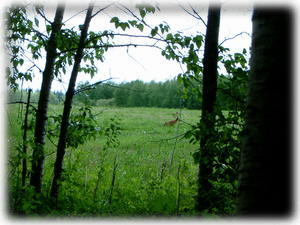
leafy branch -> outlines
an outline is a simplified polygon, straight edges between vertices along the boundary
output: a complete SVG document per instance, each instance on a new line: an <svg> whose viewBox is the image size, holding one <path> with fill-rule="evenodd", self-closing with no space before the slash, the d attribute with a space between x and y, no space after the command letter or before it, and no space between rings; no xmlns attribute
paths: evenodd
<svg viewBox="0 0 300 225"><path fill-rule="evenodd" d="M99 45L89 46L85 46L84 49L102 49L102 48L106 50L109 48L120 47L153 47L158 49L163 50L163 49L153 44L144 44L132 43L129 43L125 44L107 44ZM60 54L75 51L78 49L76 48L72 48L60 52L61 53L57 53Z"/></svg>

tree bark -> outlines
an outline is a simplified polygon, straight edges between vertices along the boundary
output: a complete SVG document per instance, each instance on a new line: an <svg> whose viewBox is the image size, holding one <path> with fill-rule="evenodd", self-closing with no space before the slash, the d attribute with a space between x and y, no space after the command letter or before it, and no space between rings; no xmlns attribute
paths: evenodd
<svg viewBox="0 0 300 225"><path fill-rule="evenodd" d="M248 100L247 102L246 123L242 146L242 151L239 182L239 191L237 205L238 214L250 216L287 216L291 211L291 184L290 180L292 163L290 156L290 151L292 140L290 125L290 121L291 115L289 114L292 88L290 85L291 65L291 17L290 12L286 9L259 9L255 8L252 19L253 23L253 30L250 67Z"/></svg>
<svg viewBox="0 0 300 225"><path fill-rule="evenodd" d="M211 185L210 181L212 172L212 151L214 153L213 144L215 117L214 108L216 100L217 82L217 73L218 51L218 41L220 17L220 5L216 6L210 6L208 12L208 18L205 42L205 47L203 63L203 92L202 103L201 126L200 153L198 181L198 191L196 205L197 211L202 212L205 210L209 210L213 207L213 203L211 200Z"/></svg>
<svg viewBox="0 0 300 225"><path fill-rule="evenodd" d="M22 169L22 187L25 187L27 171L27 137L28 121L28 117L30 102L30 100L32 89L29 89L28 92L26 108L25 116L24 120L23 129L23 152Z"/></svg>
<svg viewBox="0 0 300 225"><path fill-rule="evenodd" d="M36 192L41 192L42 175L43 171L44 157L44 151L45 137L47 116L48 104L50 91L53 78L53 73L55 60L57 55L57 35L60 31L62 26L62 22L64 11L64 7L58 5L56 12L54 20L52 24L52 31L46 47L46 61L40 93L37 112L36 116L36 120L34 134L34 138L35 146L33 150L32 159L32 168L30 180L30 183L34 188Z"/></svg>
<svg viewBox="0 0 300 225"><path fill-rule="evenodd" d="M87 34L90 22L92 18L93 5L91 4L88 8L86 16L84 23L82 27L81 34L78 46L74 60L74 65L71 74L64 104L63 114L61 123L60 134L57 149L56 159L54 169L54 175L52 183L50 196L57 200L59 187L59 183L62 174L63 160L65 153L66 144L66 140L69 122L69 119L72 106L72 101L74 94L76 81L80 65L83 56L83 52L85 45L85 41L87 37Z"/></svg>

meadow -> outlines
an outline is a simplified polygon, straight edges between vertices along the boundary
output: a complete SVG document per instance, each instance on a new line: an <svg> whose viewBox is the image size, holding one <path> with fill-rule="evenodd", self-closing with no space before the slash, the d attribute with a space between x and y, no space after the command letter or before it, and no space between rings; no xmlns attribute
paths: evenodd
<svg viewBox="0 0 300 225"><path fill-rule="evenodd" d="M98 135L77 148L68 148L65 156L63 178L58 200L59 209L52 211L50 215L79 216L145 216L194 215L194 199L196 191L197 166L194 162L192 155L199 146L189 143L188 139L183 138L183 134L190 129L190 124L194 124L199 120L200 112L196 110L155 108L143 108L93 107L93 112L98 114L97 119L100 129L109 125L112 117L118 122L121 130L117 137L119 145L105 147L108 138L103 135ZM22 135L21 126L23 118L19 106L12 105L7 108L7 120L9 149L8 153L9 159L8 171L11 193L19 193L15 191L19 186L21 173L19 147L22 142ZM46 139L44 174L43 179L43 193L49 193L53 174L53 166L55 158L56 139ZM181 112L181 121L170 127L162 126L166 121L174 120L175 112ZM61 113L63 106L50 105L48 115L57 115ZM44 203L42 206L44 213L48 214L48 207ZM23 206L24 210L30 211L33 205ZM28 158L29 170L31 153L29 148ZM73 107L74 113L79 107ZM13 199L18 199L18 196L12 196ZM16 200L11 204L17 204Z"/></svg>

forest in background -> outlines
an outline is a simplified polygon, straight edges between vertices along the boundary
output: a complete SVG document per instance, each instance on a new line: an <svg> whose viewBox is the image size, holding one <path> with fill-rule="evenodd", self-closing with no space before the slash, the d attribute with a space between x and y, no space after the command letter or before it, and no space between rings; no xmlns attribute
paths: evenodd
<svg viewBox="0 0 300 225"><path fill-rule="evenodd" d="M74 100L75 105L81 104L85 105L100 106L137 107L179 108L196 109L201 109L201 93L202 85L198 86L195 81L194 88L185 89L183 84L178 82L177 79L174 79L163 82L144 82L140 80L118 84L110 81L103 84L97 85L82 92L75 95ZM237 81L227 76L219 76L218 88L220 91L218 92L217 103L222 110L229 110L234 108L236 99L232 98L238 98L238 102L242 103L246 101L245 97L246 95L247 77L245 74L244 77L239 77ZM49 104L61 104L64 100L64 93L57 91L50 93ZM10 91L8 95L9 101L26 101L26 95L22 95L20 90ZM34 91L31 96L31 101L37 103L39 95L39 91ZM78 88L83 88L91 86L89 82L78 84ZM228 88L228 84L230 84L230 88Z"/></svg>

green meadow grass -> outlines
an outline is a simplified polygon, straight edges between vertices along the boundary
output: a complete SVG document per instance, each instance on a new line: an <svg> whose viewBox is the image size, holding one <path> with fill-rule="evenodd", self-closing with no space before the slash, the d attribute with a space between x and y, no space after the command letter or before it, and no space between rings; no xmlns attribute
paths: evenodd
<svg viewBox="0 0 300 225"><path fill-rule="evenodd" d="M198 147L189 143L188 139L183 139L181 135L191 127L187 124L195 124L199 119L200 112L196 110L152 108L118 108L94 107L93 111L98 114L97 119L100 127L105 126L111 118L115 117L119 118L122 130L119 136L120 146L103 151L105 136L99 136L95 139L90 140L76 149L67 149L64 161L64 171L62 184L59 197L59 209L55 212L51 211L51 215L92 216L124 216L177 215L193 215L194 199L196 192L197 165L194 164L192 154ZM22 119L18 114L19 106L8 106L7 111L7 118L10 164L8 168L10 185L15 187L21 171L14 165L17 154L17 146L22 143L21 125ZM56 147L46 138L45 154L46 158L44 167L43 186L43 193L49 193L53 171ZM172 127L162 126L166 121L174 120L175 112L181 112L181 121ZM62 106L51 105L49 109L49 115L62 113ZM115 176L115 182L112 187L113 176ZM115 166L115 175L112 174ZM116 157L116 164L113 163ZM57 140L53 140L55 145ZM77 107L72 108L76 111Z"/></svg>

